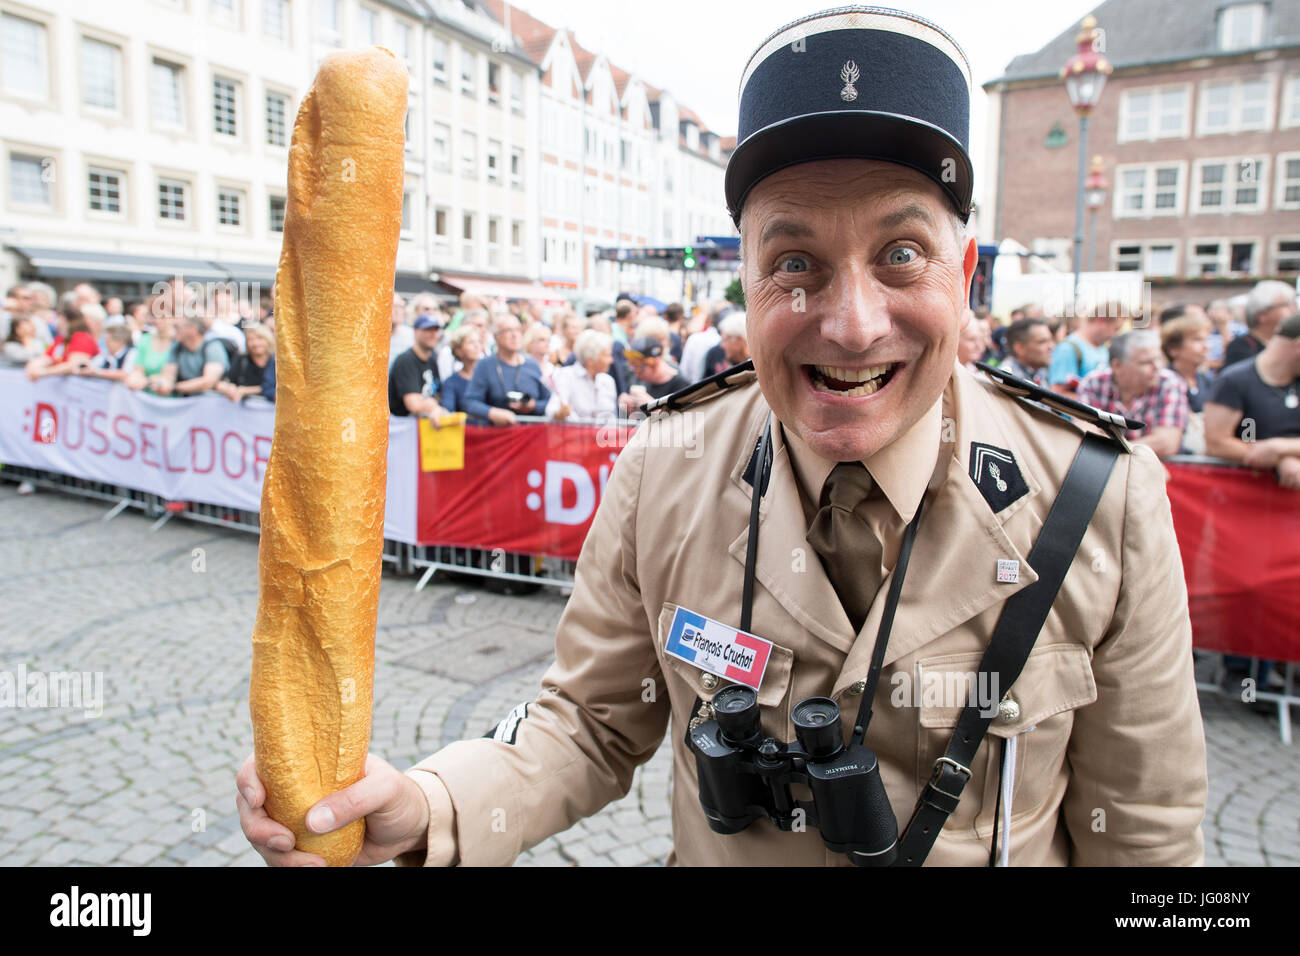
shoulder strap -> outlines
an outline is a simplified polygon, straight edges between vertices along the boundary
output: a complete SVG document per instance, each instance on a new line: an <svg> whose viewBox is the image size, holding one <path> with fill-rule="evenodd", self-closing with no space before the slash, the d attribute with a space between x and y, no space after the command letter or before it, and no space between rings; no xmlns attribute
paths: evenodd
<svg viewBox="0 0 1300 956"><path fill-rule="evenodd" d="M1027 560L1039 578L1008 600L981 662L979 672L998 675L998 687L1010 689L1019 676L1056 597L1102 495L1121 449L1116 443L1090 433L1083 440ZM956 808L971 774L969 767L997 711L985 712L972 703L963 710L945 754L935 762L931 778L923 789L902 837L897 866L921 866L946 820Z"/></svg>

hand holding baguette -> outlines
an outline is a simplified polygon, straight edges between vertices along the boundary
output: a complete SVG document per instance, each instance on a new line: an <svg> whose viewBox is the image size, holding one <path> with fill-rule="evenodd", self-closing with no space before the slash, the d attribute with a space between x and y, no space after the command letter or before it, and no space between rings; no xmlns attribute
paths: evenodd
<svg viewBox="0 0 1300 956"><path fill-rule="evenodd" d="M391 301L403 197L407 71L391 52L376 48L327 56L297 114L290 153L284 237L275 290L278 380L275 431L262 496L259 595L250 690L257 777L265 786L265 813L292 832L298 851L318 855L332 865L348 865L357 858L367 830L360 818L323 837L306 827L305 815L320 799L358 783L366 771L372 704L373 648L381 570L388 427L386 390Z"/></svg>

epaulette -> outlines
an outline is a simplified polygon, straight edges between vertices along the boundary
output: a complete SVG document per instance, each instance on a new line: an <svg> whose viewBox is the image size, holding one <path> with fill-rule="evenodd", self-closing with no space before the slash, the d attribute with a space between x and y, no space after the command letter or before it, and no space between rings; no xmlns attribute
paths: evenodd
<svg viewBox="0 0 1300 956"><path fill-rule="evenodd" d="M704 378L686 387L640 406L641 411L650 414L657 411L676 411L691 407L713 397L726 390L748 384L757 379L751 359Z"/></svg>
<svg viewBox="0 0 1300 956"><path fill-rule="evenodd" d="M982 362L975 362L976 366L984 372L998 388L1022 401L1044 407L1051 411L1069 418L1075 418L1091 424L1118 443L1125 452L1133 451L1126 437L1126 430L1146 427L1144 422L1128 419L1123 416L1101 410Z"/></svg>

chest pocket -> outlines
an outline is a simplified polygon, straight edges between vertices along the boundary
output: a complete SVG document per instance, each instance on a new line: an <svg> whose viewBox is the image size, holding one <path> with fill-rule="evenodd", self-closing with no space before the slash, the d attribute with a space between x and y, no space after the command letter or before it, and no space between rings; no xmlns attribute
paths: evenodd
<svg viewBox="0 0 1300 956"><path fill-rule="evenodd" d="M1012 823L1063 793L1059 783L1076 709L1096 701L1097 692L1087 650L1078 644L1051 644L1034 648L1012 689L980 685L975 678L983 652L925 658L918 663L919 725L917 787L928 781L935 760L944 754L963 708L972 696L981 705L1007 697L1015 705L1003 708L991 724L971 766L972 775L958 806L945 825L945 833L983 840L991 836L1000 777L1000 761L1008 738L1018 737L1012 796Z"/></svg>
<svg viewBox="0 0 1300 956"><path fill-rule="evenodd" d="M656 641L656 648L672 703L675 718L681 719L687 715L697 697L707 703L720 690L736 682L711 674L667 653L665 649L678 605L665 602L659 616ZM773 644L757 697L762 715L762 725L766 732L780 739L785 737L790 703L788 699L793 657L791 649Z"/></svg>

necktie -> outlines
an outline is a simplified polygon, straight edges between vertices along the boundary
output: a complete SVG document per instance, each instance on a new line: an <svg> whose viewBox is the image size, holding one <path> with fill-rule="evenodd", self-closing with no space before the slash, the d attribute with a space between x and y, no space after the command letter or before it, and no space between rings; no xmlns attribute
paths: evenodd
<svg viewBox="0 0 1300 956"><path fill-rule="evenodd" d="M856 633L861 629L881 581L882 545L866 520L863 507L877 486L868 471L858 462L836 464L822 490L820 507L805 538L817 552Z"/></svg>

